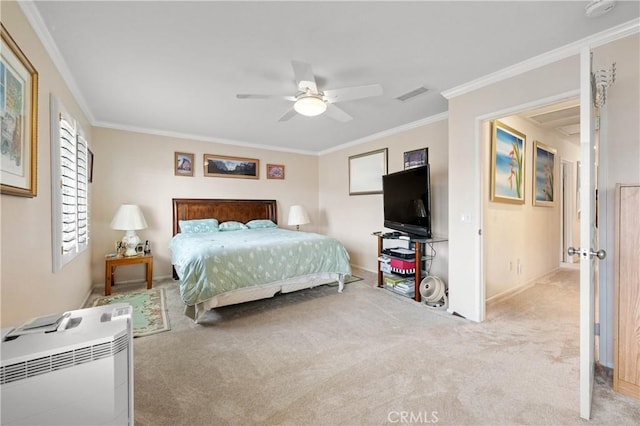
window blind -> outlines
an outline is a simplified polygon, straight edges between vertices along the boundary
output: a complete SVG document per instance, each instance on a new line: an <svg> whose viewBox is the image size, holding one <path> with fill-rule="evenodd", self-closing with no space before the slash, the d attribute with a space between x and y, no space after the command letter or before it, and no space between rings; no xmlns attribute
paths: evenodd
<svg viewBox="0 0 640 426"><path fill-rule="evenodd" d="M56 99L51 97L52 122L58 124L52 127L51 149L52 173L52 192L53 270L57 271L74 258L87 247L89 238L88 179L88 143L77 123L63 108Z"/></svg>

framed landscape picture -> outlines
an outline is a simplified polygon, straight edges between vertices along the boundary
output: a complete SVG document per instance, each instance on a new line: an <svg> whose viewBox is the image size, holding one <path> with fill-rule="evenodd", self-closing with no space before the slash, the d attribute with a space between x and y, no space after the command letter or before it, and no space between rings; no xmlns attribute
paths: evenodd
<svg viewBox="0 0 640 426"><path fill-rule="evenodd" d="M285 165L267 164L267 179L277 179L281 180L285 179Z"/></svg>
<svg viewBox="0 0 640 426"><path fill-rule="evenodd" d="M533 200L533 204L537 206L553 206L555 202L555 194L554 192L556 168L556 150L537 141L534 141L534 174L535 172L533 191L534 195Z"/></svg>
<svg viewBox="0 0 640 426"><path fill-rule="evenodd" d="M260 164L258 159L245 158L226 156L208 154L204 154L204 176L215 177L237 178L254 179L259 179L259 168Z"/></svg>
<svg viewBox="0 0 640 426"><path fill-rule="evenodd" d="M177 176L194 176L194 154L191 153L175 152L174 157L174 174Z"/></svg>
<svg viewBox="0 0 640 426"><path fill-rule="evenodd" d="M525 170L525 147L526 136L522 133L496 120L492 124L491 151L491 201L518 204L524 204L525 196L525 188L524 184Z"/></svg>
<svg viewBox="0 0 640 426"><path fill-rule="evenodd" d="M0 189L3 194L31 197L36 197L37 177L36 165L37 159L37 110L38 88L38 73L2 24L1 30L0 69L0 106L2 127L0 138Z"/></svg>

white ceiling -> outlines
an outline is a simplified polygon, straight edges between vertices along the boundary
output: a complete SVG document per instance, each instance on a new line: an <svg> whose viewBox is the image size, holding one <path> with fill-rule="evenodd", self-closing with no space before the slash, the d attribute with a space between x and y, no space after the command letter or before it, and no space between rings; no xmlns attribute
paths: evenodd
<svg viewBox="0 0 640 426"><path fill-rule="evenodd" d="M58 52L51 52L58 65L72 71L68 81L93 125L144 131L230 143L255 145L304 152L321 152L448 111L442 92L639 17L640 2L618 2L612 13L596 18L586 18L583 1L549 2L363 2L304 2L68 1L39 1L22 7L37 25L40 36L51 40ZM237 100L237 93L293 95L296 91L291 60L311 63L321 90L376 83L383 85L383 96L338 104L354 119L344 124L327 116L307 117L298 115L285 122L277 121L292 105L284 100ZM394 99L423 85L430 91L404 102Z"/></svg>

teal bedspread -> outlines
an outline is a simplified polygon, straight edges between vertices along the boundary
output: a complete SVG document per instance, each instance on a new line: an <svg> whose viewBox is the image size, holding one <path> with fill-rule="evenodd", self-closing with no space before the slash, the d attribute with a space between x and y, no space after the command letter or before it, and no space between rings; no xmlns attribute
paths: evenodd
<svg viewBox="0 0 640 426"><path fill-rule="evenodd" d="M183 302L188 305L194 305L226 292L236 289L270 283L291 278L320 273L334 273L351 275L349 256L343 245L336 240L319 234L286 230L278 228L252 229L223 232L177 234L171 241L172 262L180 278L180 291Z"/></svg>

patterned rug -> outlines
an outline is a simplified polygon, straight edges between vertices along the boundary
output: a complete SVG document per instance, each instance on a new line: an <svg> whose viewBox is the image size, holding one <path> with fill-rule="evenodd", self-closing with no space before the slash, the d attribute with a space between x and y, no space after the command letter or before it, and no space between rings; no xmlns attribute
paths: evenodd
<svg viewBox="0 0 640 426"><path fill-rule="evenodd" d="M93 306L100 306L115 303L128 303L132 305L133 309L133 337L140 337L165 331L170 330L166 307L165 306L165 296L164 289L151 289L99 297L93 302Z"/></svg>

